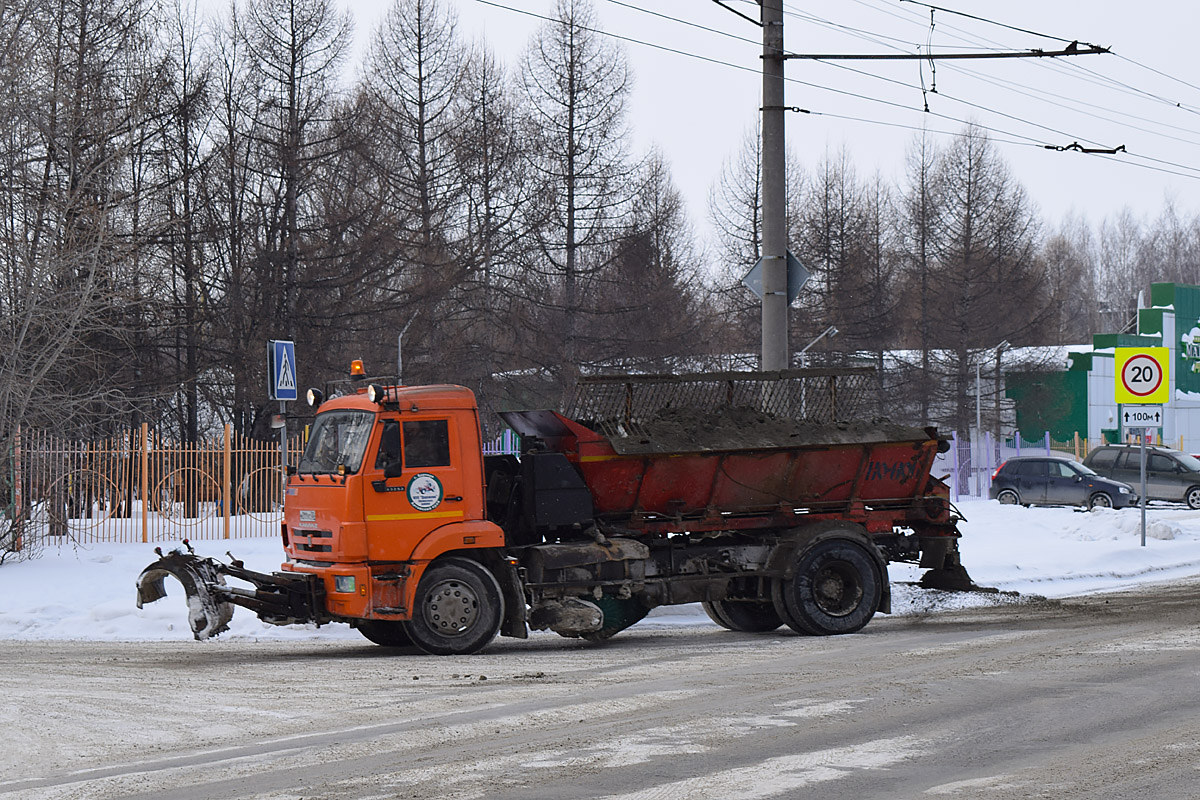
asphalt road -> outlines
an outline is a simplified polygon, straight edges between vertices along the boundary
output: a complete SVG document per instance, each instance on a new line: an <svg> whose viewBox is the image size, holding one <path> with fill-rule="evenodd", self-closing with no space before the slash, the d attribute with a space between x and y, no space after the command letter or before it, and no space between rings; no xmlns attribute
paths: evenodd
<svg viewBox="0 0 1200 800"><path fill-rule="evenodd" d="M760 798L1142 798L1200 798L1200 582L1057 602L1042 602L908 618L878 617L858 635L826 638L731 633L715 627L629 630L601 646L550 636L498 641L481 655L460 659L401 654L345 641L292 643L235 641L156 643L0 642L0 726L0 798L343 800L402 798L753 800Z"/></svg>

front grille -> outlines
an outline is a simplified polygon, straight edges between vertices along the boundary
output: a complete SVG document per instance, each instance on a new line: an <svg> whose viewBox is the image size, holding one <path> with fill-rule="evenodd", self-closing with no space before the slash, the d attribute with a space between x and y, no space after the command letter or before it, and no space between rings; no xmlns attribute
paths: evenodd
<svg viewBox="0 0 1200 800"><path fill-rule="evenodd" d="M328 543L318 543L313 541L319 539L332 540L332 531L324 530L301 530L292 531L292 537L296 550L300 552L319 553L327 553L332 552L332 545Z"/></svg>

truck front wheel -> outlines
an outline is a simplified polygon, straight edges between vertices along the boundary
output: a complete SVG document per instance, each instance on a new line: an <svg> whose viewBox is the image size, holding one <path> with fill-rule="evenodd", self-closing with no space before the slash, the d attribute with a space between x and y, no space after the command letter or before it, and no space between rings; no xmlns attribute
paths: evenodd
<svg viewBox="0 0 1200 800"><path fill-rule="evenodd" d="M424 652L435 655L460 655L478 652L497 635L504 615L504 602L500 586L493 574L480 564L469 559L451 557L438 560L427 568L418 585L411 620L404 625L413 643Z"/></svg>
<svg viewBox="0 0 1200 800"><path fill-rule="evenodd" d="M883 591L882 578L873 557L858 543L845 539L829 539L818 543L798 554L792 577L779 580L775 584L773 595L775 609L786 624L799 633L817 635L852 633L864 627L878 609Z"/></svg>
<svg viewBox="0 0 1200 800"><path fill-rule="evenodd" d="M366 639L375 644L387 647L411 647L413 643L402 622L385 620L363 620L356 625L357 629Z"/></svg>

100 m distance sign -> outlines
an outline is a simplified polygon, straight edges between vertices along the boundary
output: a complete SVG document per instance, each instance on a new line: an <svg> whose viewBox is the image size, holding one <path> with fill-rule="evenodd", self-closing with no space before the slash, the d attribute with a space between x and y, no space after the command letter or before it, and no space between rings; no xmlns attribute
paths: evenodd
<svg viewBox="0 0 1200 800"><path fill-rule="evenodd" d="M1166 404L1169 399L1169 348L1153 347L1149 348L1116 348L1114 353L1115 365L1115 399L1117 403L1152 404Z"/></svg>

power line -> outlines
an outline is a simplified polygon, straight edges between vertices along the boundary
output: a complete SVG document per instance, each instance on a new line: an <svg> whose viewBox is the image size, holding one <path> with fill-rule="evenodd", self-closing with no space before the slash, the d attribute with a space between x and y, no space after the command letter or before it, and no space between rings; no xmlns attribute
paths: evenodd
<svg viewBox="0 0 1200 800"><path fill-rule="evenodd" d="M901 3L909 3L926 7L933 10L979 21L1018 32L1063 42L1071 42L1071 40L1031 30L1010 25L986 18L926 3L919 0L900 0Z"/></svg>
<svg viewBox="0 0 1200 800"><path fill-rule="evenodd" d="M1179 83L1190 88L1200 91L1200 86L1193 84L1178 77L1141 63L1117 53L1118 58L1146 70Z"/></svg>
<svg viewBox="0 0 1200 800"><path fill-rule="evenodd" d="M1102 75L1078 63L1039 62L1038 67L1064 73L1073 70L1085 73L1094 79L1087 82L1113 89L1119 89L1132 96L1140 96L1194 113L1200 112L1184 104L1129 85L1107 76ZM900 0L904 2L919 5L1009 29L1045 38L1066 42L1065 38L1013 26L986 18L955 11L915 0ZM1114 52L1121 59L1160 75L1179 82L1194 89L1200 90L1200 86L1194 85ZM874 6L865 0L853 0L854 2L901 19L900 15L890 10ZM985 37L975 39L956 37L965 42L982 41L994 45L1000 44ZM940 23L938 27L947 27L972 36L978 36L958 27ZM907 20L913 24L919 24L914 20Z"/></svg>
<svg viewBox="0 0 1200 800"><path fill-rule="evenodd" d="M757 69L679 49L595 28L583 28L589 32L712 64L758 75ZM911 112L917 110L904 104L786 76L786 82ZM938 95L983 111L1036 127L1061 137L1097 143L1086 137L1075 136L1048 126L1042 125L943 93ZM971 122L938 112L925 112L937 118L1024 140L1031 146L1044 147L1045 143L1033 137L976 122ZM482 4L549 22L562 23L556 18L502 4L493 0L475 0ZM1200 169L1134 153L1128 153L1129 156L1185 170L1200 172ZM1177 172L1148 164L1139 164L1121 161L1132 166L1192 178L1200 177L1195 174ZM808 112L836 118L840 115L824 112ZM863 72L868 77L891 80ZM895 123L876 122L899 127L906 127ZM869 121L847 116L846 120ZM1120 161L1107 155L1099 157ZM892 80L909 88L914 87ZM1017 145L1021 142L1003 142ZM844 65L831 64L845 69Z"/></svg>
<svg viewBox="0 0 1200 800"><path fill-rule="evenodd" d="M1042 102L1084 107L1093 111L1076 110L1091 117L1153 135L1192 145L1200 146L1200 140L1188 139L1157 131L1128 122L1115 119L1100 112L1111 110L1075 98L1045 90L1025 91L1024 85L1010 81L996 79L973 70L951 65L949 69L1005 90ZM1188 133L1194 133L1195 129L1178 126L1163 122L1155 122L1158 126ZM1114 109L1110 109L1117 115L1140 120L1144 118Z"/></svg>
<svg viewBox="0 0 1200 800"><path fill-rule="evenodd" d="M720 29L710 27L634 5L618 0L606 0L611 4L697 29L712 33L739 41L761 46L761 41L740 36Z"/></svg>
<svg viewBox="0 0 1200 800"><path fill-rule="evenodd" d="M915 60L919 61L1005 59L1022 58L1050 58L1094 54L1107 54L1109 50L1093 46L1087 49L1069 46L1064 49L1056 51L1046 51L1038 49L1011 51L992 51L972 53L959 53L955 52L937 53L932 52L909 54L904 53L894 54L807 54L787 53L784 58L821 61L844 60Z"/></svg>

